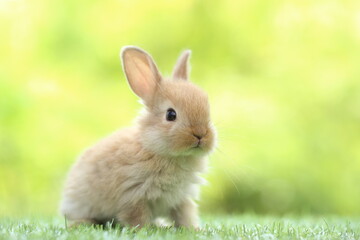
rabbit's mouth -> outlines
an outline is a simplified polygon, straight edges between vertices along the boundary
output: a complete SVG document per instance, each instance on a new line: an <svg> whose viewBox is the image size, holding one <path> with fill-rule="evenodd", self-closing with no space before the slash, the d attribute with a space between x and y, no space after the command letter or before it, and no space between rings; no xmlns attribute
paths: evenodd
<svg viewBox="0 0 360 240"><path fill-rule="evenodd" d="M213 133L209 131L208 131L201 135L193 134L191 141L190 142L190 147L188 144L188 149L192 151L190 152L199 152L206 153L210 151L211 151L213 144Z"/></svg>
<svg viewBox="0 0 360 240"><path fill-rule="evenodd" d="M184 145L179 148L174 151L172 151L171 155L184 156L199 156L207 154L211 151L212 147L212 141L209 137L205 137L201 139L192 139L186 142L184 142Z"/></svg>
<svg viewBox="0 0 360 240"><path fill-rule="evenodd" d="M200 139L196 141L191 147L191 149L196 149L203 150L204 146L204 144L205 144L203 140Z"/></svg>

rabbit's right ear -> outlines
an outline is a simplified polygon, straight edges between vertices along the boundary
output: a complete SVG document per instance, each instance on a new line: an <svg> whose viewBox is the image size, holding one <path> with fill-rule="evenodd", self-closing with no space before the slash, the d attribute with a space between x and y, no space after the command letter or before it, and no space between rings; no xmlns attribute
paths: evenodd
<svg viewBox="0 0 360 240"><path fill-rule="evenodd" d="M128 82L130 86L134 93L145 101L145 102L150 101L156 89L157 85L161 80L161 76L151 56L143 50L139 48L132 46L127 46L122 48L121 52L121 56L123 68Z"/></svg>

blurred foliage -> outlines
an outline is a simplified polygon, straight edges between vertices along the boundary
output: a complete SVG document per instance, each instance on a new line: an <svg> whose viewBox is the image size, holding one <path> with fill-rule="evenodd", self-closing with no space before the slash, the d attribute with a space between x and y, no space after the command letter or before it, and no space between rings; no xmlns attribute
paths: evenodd
<svg viewBox="0 0 360 240"><path fill-rule="evenodd" d="M66 0L0 0L0 214L55 214L61 194L62 183L70 166L83 149L118 128L130 124L141 107L127 85L120 66L118 52L123 45L138 45L151 53L164 74L169 74L180 51L186 48L192 49L192 80L208 92L211 100L213 119L219 131L219 145L211 158L211 167L206 177L210 183L203 188L201 204L202 211L274 213L330 213L348 215L360 214L360 2L353 0L301 0L289 1L267 0L214 1L164 0L154 1L124 0L80 1Z"/></svg>

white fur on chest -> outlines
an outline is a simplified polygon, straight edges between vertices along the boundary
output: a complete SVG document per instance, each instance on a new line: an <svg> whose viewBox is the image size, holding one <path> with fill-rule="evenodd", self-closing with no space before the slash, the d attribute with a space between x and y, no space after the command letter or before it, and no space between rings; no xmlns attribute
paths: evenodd
<svg viewBox="0 0 360 240"><path fill-rule="evenodd" d="M146 191L146 198L149 200L155 200L160 198L164 198L164 200L169 199L169 202L173 202L177 197L188 194L189 186L193 185L196 181L196 173L161 173L158 175L153 176L146 180L145 184L149 186Z"/></svg>
<svg viewBox="0 0 360 240"><path fill-rule="evenodd" d="M199 187L197 186L201 183L202 178L197 175L197 173L184 171L178 171L173 173L171 172L163 173L163 172L147 180L148 188L145 196L148 201L149 205L152 210L154 216L162 216L167 215L169 210L174 207L181 203L185 198L189 197L193 198L197 198L198 192Z"/></svg>
<svg viewBox="0 0 360 240"><path fill-rule="evenodd" d="M123 166L120 180L126 180L119 183L113 182L114 189L102 199L108 203L103 205L108 206L105 214L111 216L115 212L123 212L138 202L143 200L147 201L154 216L166 215L170 209L182 203L185 198L197 199L199 186L206 181L198 175L204 170L200 162L195 161L184 161L179 164L179 162L172 162L167 159L157 159L156 162L149 163L145 161ZM115 197L107 197L110 195Z"/></svg>
<svg viewBox="0 0 360 240"><path fill-rule="evenodd" d="M157 211L163 212L158 209L164 209L174 207L179 204L180 204L183 199L189 197L193 198L197 198L198 192L198 185L205 181L198 175L199 173L188 169L184 169L177 166L170 166L160 170L155 173L151 173L144 183L145 191L145 197L149 202L149 204Z"/></svg>

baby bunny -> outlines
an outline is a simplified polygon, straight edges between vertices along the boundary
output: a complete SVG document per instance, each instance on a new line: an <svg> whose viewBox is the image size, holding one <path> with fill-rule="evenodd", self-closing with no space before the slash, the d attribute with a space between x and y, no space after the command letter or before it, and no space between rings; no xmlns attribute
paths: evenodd
<svg viewBox="0 0 360 240"><path fill-rule="evenodd" d="M188 60L191 52L187 50L180 56L170 78L163 78L151 56L140 48L128 46L122 49L121 54L123 69L130 87L137 96L141 98L144 108L134 126L117 131L86 150L73 166L66 181L61 208L61 212L68 220L71 225L84 224L95 224L110 221L132 226L141 226L152 224L157 217L168 217L174 222L175 226L198 228L198 217L197 206L193 200L197 198L198 188L203 179L198 175L206 169L208 155L215 146L216 132L210 120L210 114L207 94L189 81L189 65Z"/></svg>

